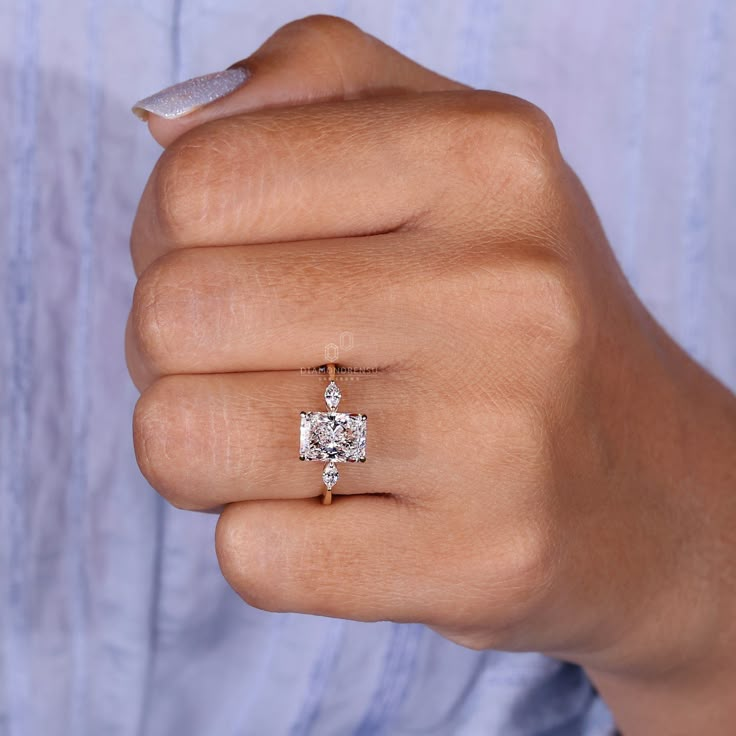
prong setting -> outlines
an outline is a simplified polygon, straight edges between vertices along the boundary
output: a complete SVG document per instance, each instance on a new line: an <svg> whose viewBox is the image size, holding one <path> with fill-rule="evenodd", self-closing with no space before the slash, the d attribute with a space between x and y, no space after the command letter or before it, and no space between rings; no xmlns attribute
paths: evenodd
<svg viewBox="0 0 736 736"><path fill-rule="evenodd" d="M335 463L346 462L366 462L366 436L367 418L366 414L341 412L337 410L343 395L335 380L336 372L335 364L328 364L327 369L329 381L324 393L326 411L300 412L300 449L299 458L303 461L320 461L325 463L322 476L326 490L323 497L323 503L330 503L332 489L339 479L339 472Z"/></svg>

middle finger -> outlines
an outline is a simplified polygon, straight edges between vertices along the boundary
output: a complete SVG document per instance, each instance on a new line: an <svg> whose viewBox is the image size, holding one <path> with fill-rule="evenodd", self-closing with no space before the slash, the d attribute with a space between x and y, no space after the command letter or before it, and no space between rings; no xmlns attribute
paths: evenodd
<svg viewBox="0 0 736 736"><path fill-rule="evenodd" d="M169 254L149 267L136 287L127 337L127 351L131 374L140 389L159 376L170 374L276 370L295 370L336 360L329 356L330 346L339 344L341 334L350 336L349 364L369 368L384 366L405 360L418 346L429 341L433 327L428 324L426 302L429 290L422 287L441 266L439 253L405 234L330 241L188 249Z"/></svg>

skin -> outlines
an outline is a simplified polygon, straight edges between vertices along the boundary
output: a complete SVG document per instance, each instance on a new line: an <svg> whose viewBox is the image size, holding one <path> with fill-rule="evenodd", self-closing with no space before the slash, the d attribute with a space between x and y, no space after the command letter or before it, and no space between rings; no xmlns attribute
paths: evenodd
<svg viewBox="0 0 736 736"><path fill-rule="evenodd" d="M314 16L286 26L245 62L254 77L236 93L176 121L149 117L150 131L165 148L141 199L130 242L138 280L125 342L131 375L142 392L134 417L135 448L142 471L156 489L178 508L220 511L215 547L224 576L245 601L260 608L348 618L422 622L465 647L539 651L581 664L598 686L626 736L725 735L736 718L736 398L676 346L640 304L616 263L589 198L558 150L553 126L541 110L513 96L469 89L420 67L343 20ZM369 415L368 463L342 466L333 505L319 504L321 465L297 461L297 412L321 407L323 383L299 370L324 364L324 346L351 332L355 345L338 362L373 371L343 384L343 409Z"/></svg>

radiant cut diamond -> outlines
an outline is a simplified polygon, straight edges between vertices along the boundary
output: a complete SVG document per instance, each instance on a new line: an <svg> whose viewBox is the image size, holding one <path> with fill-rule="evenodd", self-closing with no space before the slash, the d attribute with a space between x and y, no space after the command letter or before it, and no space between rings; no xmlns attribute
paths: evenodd
<svg viewBox="0 0 736 736"><path fill-rule="evenodd" d="M341 392L338 386L334 381L330 381L325 390L324 397L327 406L331 411L335 411L337 408L341 398Z"/></svg>
<svg viewBox="0 0 736 736"><path fill-rule="evenodd" d="M366 415L334 412L303 412L301 416L300 441L300 457L305 460L318 461L349 462L365 461L366 453L366 431L367 419Z"/></svg>
<svg viewBox="0 0 736 736"><path fill-rule="evenodd" d="M325 467L323 471L322 478L327 489L330 490L335 486L339 478L339 472L333 461L330 461Z"/></svg>

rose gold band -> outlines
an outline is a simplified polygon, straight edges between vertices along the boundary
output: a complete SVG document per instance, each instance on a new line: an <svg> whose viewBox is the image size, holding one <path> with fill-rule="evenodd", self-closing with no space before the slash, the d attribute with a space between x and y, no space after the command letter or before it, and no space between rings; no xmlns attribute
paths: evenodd
<svg viewBox="0 0 736 736"><path fill-rule="evenodd" d="M329 363L326 367L328 375L328 381L331 382L335 381L336 373L336 365L333 363ZM322 496L322 505L328 505L332 503L332 493L331 489L324 489Z"/></svg>

